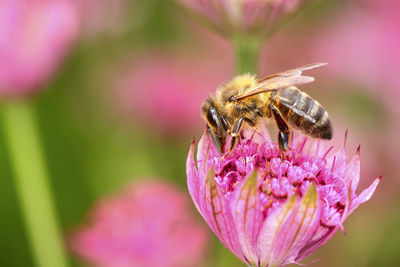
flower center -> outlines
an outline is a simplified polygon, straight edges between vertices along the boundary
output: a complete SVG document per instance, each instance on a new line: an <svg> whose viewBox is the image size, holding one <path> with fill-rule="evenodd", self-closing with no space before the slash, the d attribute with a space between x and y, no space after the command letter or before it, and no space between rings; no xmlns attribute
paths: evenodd
<svg viewBox="0 0 400 267"><path fill-rule="evenodd" d="M225 158L221 160L219 156L209 158L208 165L214 165L215 169L215 180L221 192L228 198L238 185L245 181L248 176L257 169L258 177L257 187L258 191L258 196L262 212L265 217L276 209L280 207L292 196L296 194L302 197L312 182L316 184L319 199L323 207L322 211L321 224L328 227L338 225L344 210L347 198L347 192L343 177L339 177L333 172L331 167L324 158L313 157L303 153L299 148L291 148L285 154L285 159L281 160L279 148L277 144L270 142L266 142L259 144L255 143L248 139L242 139L240 144Z"/></svg>

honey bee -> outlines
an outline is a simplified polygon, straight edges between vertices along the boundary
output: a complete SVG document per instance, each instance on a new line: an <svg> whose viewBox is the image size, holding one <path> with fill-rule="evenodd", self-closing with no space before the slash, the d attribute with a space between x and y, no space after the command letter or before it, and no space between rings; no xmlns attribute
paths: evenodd
<svg viewBox="0 0 400 267"><path fill-rule="evenodd" d="M202 116L207 123L207 130L219 153L227 156L234 148L241 130L245 123L252 127L256 126L260 119L273 119L278 129L278 142L282 157L284 156L283 152L288 149L290 131L289 126L313 138L332 139L332 129L328 114L321 104L295 86L315 81L313 77L302 75L303 71L326 65L326 63L315 63L257 79L254 74L244 74L235 77L218 88L216 92L208 97L203 103L201 109ZM225 154L226 137L231 136L230 144Z"/></svg>

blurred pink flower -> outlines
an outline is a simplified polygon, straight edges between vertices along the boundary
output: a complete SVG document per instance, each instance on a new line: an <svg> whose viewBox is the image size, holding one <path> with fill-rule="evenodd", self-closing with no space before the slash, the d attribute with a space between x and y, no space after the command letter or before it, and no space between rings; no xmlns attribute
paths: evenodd
<svg viewBox="0 0 400 267"><path fill-rule="evenodd" d="M250 32L255 31L266 31L283 16L293 12L298 8L302 0L218 0L214 1L208 0L177 0L185 6L204 17L218 30L225 33L231 33L239 31L246 31Z"/></svg>
<svg viewBox="0 0 400 267"><path fill-rule="evenodd" d="M58 66L73 42L77 36L78 24L78 16L74 5L69 0L1 0L0 5L0 50L0 94L7 95L20 95L34 92L48 80Z"/></svg>
<svg viewBox="0 0 400 267"><path fill-rule="evenodd" d="M362 203L370 199L381 178L376 179L371 186L357 196L356 191L359 181L360 171L359 150L351 160L342 147L337 153L329 156L331 149L324 148L327 144L300 136L293 141L290 149L285 156L285 160L281 161L278 145L271 142L267 134L255 133L251 137L243 138L240 143L228 157L222 159L215 147L209 140L208 135L204 134L197 147L197 159L194 159L195 144L192 142L187 161L187 175L189 191L198 210L222 243L241 260L251 266L282 266L293 263L297 263L316 250L330 239L343 224L344 220Z"/></svg>
<svg viewBox="0 0 400 267"><path fill-rule="evenodd" d="M385 0L379 1L362 0L348 3L347 9L341 12L327 25L321 24L316 31L318 33L311 50L316 58L329 62L328 66L336 75L364 86L369 89L384 100L397 111L397 101L393 101L393 98L400 100L400 81L399 77L400 73L398 66L400 61L400 36L399 32L400 24L399 15L400 5L400 1Z"/></svg>
<svg viewBox="0 0 400 267"><path fill-rule="evenodd" d="M151 56L133 60L128 66L124 66L117 77L117 89L118 105L130 116L138 119L144 123L157 128L166 134L191 134L202 128L201 117L199 116L201 103L212 90L218 86L220 80L229 77L232 69L231 64L220 60L220 56L225 51L215 52L208 51L207 54L200 54L196 55L184 53L175 54L159 53L152 53Z"/></svg>
<svg viewBox="0 0 400 267"><path fill-rule="evenodd" d="M144 17L147 13L151 1L144 1L114 0L74 0L80 12L81 22L81 29L83 34L90 37L103 34L117 35L124 33L132 27L139 25L143 20Z"/></svg>
<svg viewBox="0 0 400 267"><path fill-rule="evenodd" d="M206 228L196 220L190 210L190 204L184 193L167 183L155 180L150 180L137 183L128 188L126 192L109 199L103 199L92 212L89 225L83 227L73 234L70 243L73 251L89 262L97 266L110 267L130 267L134 266L147 267L157 266L162 267L171 267L198 266L203 259L208 241Z"/></svg>

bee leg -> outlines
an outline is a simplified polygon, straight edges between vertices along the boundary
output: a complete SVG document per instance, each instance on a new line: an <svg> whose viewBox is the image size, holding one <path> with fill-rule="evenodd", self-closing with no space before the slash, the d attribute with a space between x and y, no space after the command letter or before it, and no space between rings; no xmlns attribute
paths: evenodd
<svg viewBox="0 0 400 267"><path fill-rule="evenodd" d="M224 155L223 158L225 158L234 148L236 144L237 140L238 137L242 128L244 120L244 118L240 118L234 125L231 132L231 138L228 150Z"/></svg>
<svg viewBox="0 0 400 267"><path fill-rule="evenodd" d="M281 157L283 161L284 158L284 151L287 151L288 147L289 139L289 135L290 133L289 128L279 112L275 106L271 105L270 108L274 117L274 118L279 130L278 136L278 140L279 148L281 152Z"/></svg>

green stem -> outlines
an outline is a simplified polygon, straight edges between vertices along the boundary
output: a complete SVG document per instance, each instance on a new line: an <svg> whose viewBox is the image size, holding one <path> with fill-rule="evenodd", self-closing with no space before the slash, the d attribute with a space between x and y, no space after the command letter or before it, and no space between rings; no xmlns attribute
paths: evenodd
<svg viewBox="0 0 400 267"><path fill-rule="evenodd" d="M235 72L237 75L250 72L251 73L256 73L258 66L260 52L262 43L262 39L257 36L241 34L238 34L233 37L233 42L235 62Z"/></svg>
<svg viewBox="0 0 400 267"><path fill-rule="evenodd" d="M4 108L4 125L6 142L8 146L10 156L10 160L13 168L16 188L20 203L24 220L33 254L36 265L40 267L63 267L67 266L66 258L59 231L49 185L42 151L39 139L39 133L37 132L34 110L31 102L25 101L8 102Z"/></svg>

